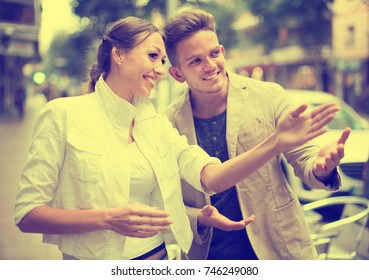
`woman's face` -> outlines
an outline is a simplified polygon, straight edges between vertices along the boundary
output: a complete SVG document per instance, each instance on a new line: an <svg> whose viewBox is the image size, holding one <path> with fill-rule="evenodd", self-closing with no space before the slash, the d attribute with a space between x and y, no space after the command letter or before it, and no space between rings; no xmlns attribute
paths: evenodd
<svg viewBox="0 0 369 280"><path fill-rule="evenodd" d="M165 73L164 65L166 57L164 42L161 36L158 32L155 32L147 37L147 38L130 51L120 53L121 61L121 65L118 70L120 80L122 89L127 97L132 97L136 95L143 96L149 96L151 91L154 87L158 79L163 77Z"/></svg>

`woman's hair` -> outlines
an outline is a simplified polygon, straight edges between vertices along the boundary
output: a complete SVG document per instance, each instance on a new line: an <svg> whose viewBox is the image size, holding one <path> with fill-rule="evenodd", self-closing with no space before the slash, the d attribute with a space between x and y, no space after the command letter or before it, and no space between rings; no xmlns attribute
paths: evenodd
<svg viewBox="0 0 369 280"><path fill-rule="evenodd" d="M164 36L165 46L169 61L170 61L173 66L177 66L176 55L176 47L178 43L182 40L191 36L197 32L201 30L208 30L216 32L216 23L215 19L212 14L202 10L196 9L192 9L190 10L186 10L176 15L168 21L164 28Z"/></svg>
<svg viewBox="0 0 369 280"><path fill-rule="evenodd" d="M110 25L102 39L97 52L97 62L92 67L90 71L90 75L89 92L93 92L95 89L95 85L101 75L105 75L109 72L111 65L111 53L113 46L124 51L129 51L146 39L150 35L155 32L159 32L158 28L147 20L136 17L130 16L114 22Z"/></svg>

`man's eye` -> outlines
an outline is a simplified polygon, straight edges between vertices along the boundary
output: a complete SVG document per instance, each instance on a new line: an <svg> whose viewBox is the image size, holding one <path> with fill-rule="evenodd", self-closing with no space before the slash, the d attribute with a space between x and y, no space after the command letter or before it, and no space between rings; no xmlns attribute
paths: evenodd
<svg viewBox="0 0 369 280"><path fill-rule="evenodd" d="M193 60L189 63L193 65L194 64L198 64L200 61L200 59L195 59Z"/></svg>
<svg viewBox="0 0 369 280"><path fill-rule="evenodd" d="M218 49L216 52L215 50L212 54L213 57L219 56L220 52Z"/></svg>

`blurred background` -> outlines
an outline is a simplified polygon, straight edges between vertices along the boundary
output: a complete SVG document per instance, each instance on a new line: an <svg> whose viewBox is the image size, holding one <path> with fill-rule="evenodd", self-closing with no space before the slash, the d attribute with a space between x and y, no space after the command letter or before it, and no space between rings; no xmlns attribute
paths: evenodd
<svg viewBox="0 0 369 280"><path fill-rule="evenodd" d="M340 166L345 178L344 195L369 197L368 157L369 153L369 127L367 122L369 113L369 0L167 0L0 0L0 209L2 214L0 218L0 259L60 259L60 255L56 248L41 243L41 236L37 234L23 234L15 226L13 220L14 202L20 174L26 158L35 119L42 106L51 99L85 94L84 86L96 54L96 47L107 25L116 20L129 15L147 18L160 28L165 24L166 20L180 10L190 7L198 7L213 13L217 20L219 41L225 46L227 65L230 70L255 79L276 82L289 89L295 97L301 89L308 93L307 101L315 105L321 102L312 97L316 94L335 98L348 107L332 129L342 129L343 123L348 125L361 136L355 139L346 153L348 159ZM150 98L159 112L182 93L183 86L175 82L168 76L158 83ZM286 176L303 203L318 200L327 196L326 192L311 192L286 169ZM369 232L361 248L365 257L369 254Z"/></svg>

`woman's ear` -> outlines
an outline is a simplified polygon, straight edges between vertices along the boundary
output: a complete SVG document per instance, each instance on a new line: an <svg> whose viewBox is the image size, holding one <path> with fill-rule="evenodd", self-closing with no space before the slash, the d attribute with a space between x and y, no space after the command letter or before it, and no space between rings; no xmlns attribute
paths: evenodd
<svg viewBox="0 0 369 280"><path fill-rule="evenodd" d="M178 68L172 66L170 67L169 68L169 72L172 77L177 81L181 83L185 82L185 78L183 76L181 72Z"/></svg>
<svg viewBox="0 0 369 280"><path fill-rule="evenodd" d="M112 47L112 57L115 63L116 64L120 67L122 63L122 55L120 50L115 47Z"/></svg>

